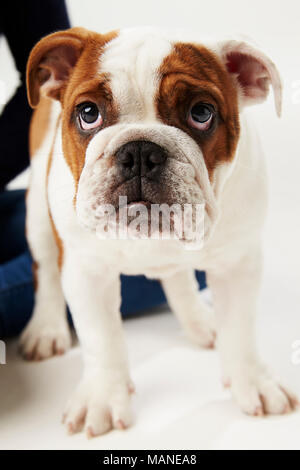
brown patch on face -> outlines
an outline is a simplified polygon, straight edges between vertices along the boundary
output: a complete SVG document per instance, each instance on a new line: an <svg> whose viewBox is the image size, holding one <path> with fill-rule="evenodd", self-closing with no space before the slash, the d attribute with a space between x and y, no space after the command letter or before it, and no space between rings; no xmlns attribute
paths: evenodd
<svg viewBox="0 0 300 470"><path fill-rule="evenodd" d="M159 71L161 79L159 88L156 98L156 102L158 118L166 124L180 128L194 139L203 153L210 178L212 178L213 171L219 163L229 161L233 158L238 140L239 134L238 96L234 82L217 56L203 46L190 44L176 43L171 54L164 59ZM188 126L187 119L190 107L199 102L206 103L212 105L216 111L214 122L210 130L206 131L200 131Z"/></svg>
<svg viewBox="0 0 300 470"><path fill-rule="evenodd" d="M106 44L115 38L118 33L114 31L103 35L89 31L83 28L72 28L67 30L56 32L40 40L30 53L27 68L27 86L29 103L33 107L37 106L42 96L50 97L60 101L62 105L63 148L65 157L74 177L77 186L84 162L87 145L94 134L93 132L80 132L78 128L75 109L77 105L85 101L91 101L95 102L104 118L104 127L112 124L116 121L118 113L112 99L112 95L109 85L109 76L100 73L100 58ZM36 141L33 146L36 147L38 138L34 131Z"/></svg>
<svg viewBox="0 0 300 470"><path fill-rule="evenodd" d="M30 125L29 136L29 147L31 159L36 152L41 146L46 135L49 123L51 106L51 99L45 97L41 99L41 100L38 106L35 110L32 117Z"/></svg>
<svg viewBox="0 0 300 470"><path fill-rule="evenodd" d="M109 76L100 73L100 58L105 44L117 36L117 33L113 32L106 35L92 33L90 39L86 41L84 50L77 63L68 83L62 102L63 111L62 118L62 135L64 156L71 170L75 180L76 188L84 165L86 149L91 139L95 134L93 131L89 132L81 131L77 121L76 108L79 104L90 101L97 104L104 122L101 128L113 125L117 122L118 116L118 110L114 102L109 83Z"/></svg>

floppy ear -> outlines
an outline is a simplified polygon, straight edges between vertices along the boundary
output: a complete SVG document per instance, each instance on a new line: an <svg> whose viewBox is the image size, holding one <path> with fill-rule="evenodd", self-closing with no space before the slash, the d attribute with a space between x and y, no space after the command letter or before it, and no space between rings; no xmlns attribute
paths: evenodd
<svg viewBox="0 0 300 470"><path fill-rule="evenodd" d="M38 42L33 49L30 54L27 65L27 90L29 103L33 108L38 105L41 95L45 95L55 99L60 100L70 75L84 48L86 38L88 37L88 31L82 28L71 28L71 29L54 33L45 37Z"/></svg>
<svg viewBox="0 0 300 470"><path fill-rule="evenodd" d="M241 91L241 105L248 105L255 104L265 100L269 91L269 85L271 84L273 88L276 112L279 117L281 114L282 90L282 85L279 73L274 63L261 51L247 42L235 40L229 40L221 44L221 57L229 73L235 76Z"/></svg>

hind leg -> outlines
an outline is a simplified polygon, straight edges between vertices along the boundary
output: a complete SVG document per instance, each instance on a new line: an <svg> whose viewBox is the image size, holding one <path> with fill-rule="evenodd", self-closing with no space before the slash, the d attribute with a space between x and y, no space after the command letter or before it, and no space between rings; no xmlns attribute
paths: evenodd
<svg viewBox="0 0 300 470"><path fill-rule="evenodd" d="M198 284L192 270L178 272L178 273L161 281L169 304L171 308L177 317L188 337L195 343L202 347L209 348L214 347L215 337L215 321L213 313L207 304L205 304L200 297Z"/></svg>
<svg viewBox="0 0 300 470"><path fill-rule="evenodd" d="M62 354L70 347L71 338L66 316L66 307L61 285L58 263L58 248L55 241L47 206L45 183L41 177L41 171L33 165L32 180L27 196L27 236L32 256L34 260L35 294L35 302L33 314L21 336L20 342L21 350L25 358L29 360L40 360L48 358L56 354ZM37 162L33 163L37 166Z"/></svg>

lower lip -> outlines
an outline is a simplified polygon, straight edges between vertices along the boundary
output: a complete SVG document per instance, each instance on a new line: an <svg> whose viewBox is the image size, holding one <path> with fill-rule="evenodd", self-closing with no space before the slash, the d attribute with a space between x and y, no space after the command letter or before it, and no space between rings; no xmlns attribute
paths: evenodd
<svg viewBox="0 0 300 470"><path fill-rule="evenodd" d="M151 203L147 201L134 201L136 202L132 202L126 205L128 206L125 206L129 209L130 208L141 206L144 206L149 209L151 207Z"/></svg>

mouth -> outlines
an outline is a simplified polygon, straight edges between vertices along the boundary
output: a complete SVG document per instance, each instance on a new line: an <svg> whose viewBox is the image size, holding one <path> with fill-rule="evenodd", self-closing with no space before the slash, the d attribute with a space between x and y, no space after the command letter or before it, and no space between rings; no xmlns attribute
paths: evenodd
<svg viewBox="0 0 300 470"><path fill-rule="evenodd" d="M142 239L165 240L176 240L184 243L184 246L195 246L195 249L200 249L203 240L202 233L202 215L192 204L169 204L165 202L154 202L146 198L132 197L129 201L127 196L119 196L119 201L113 201L116 203L98 207L97 220L95 227L96 234L101 239Z"/></svg>
<svg viewBox="0 0 300 470"><path fill-rule="evenodd" d="M151 202L147 200L135 200L137 201L133 201L129 202L126 204L119 206L119 209L123 208L134 209L138 209L139 205L140 206L147 208L148 210L151 209L152 202Z"/></svg>
<svg viewBox="0 0 300 470"><path fill-rule="evenodd" d="M159 184L156 182L143 177L135 177L127 181L123 182L112 188L107 196L107 198L110 204L114 205L115 209L118 210L124 208L130 208L137 205L146 207L149 210L153 204L160 204L167 203L170 198L168 195L168 189L165 185Z"/></svg>

